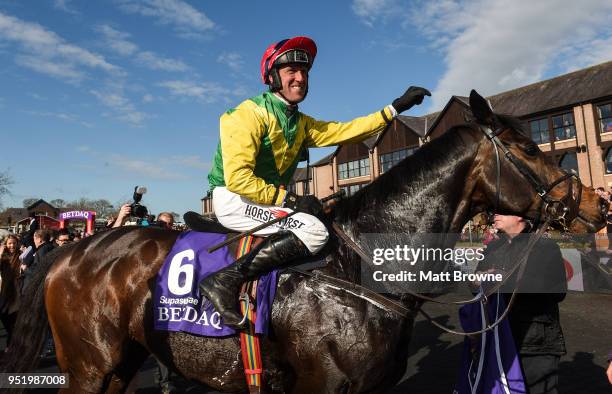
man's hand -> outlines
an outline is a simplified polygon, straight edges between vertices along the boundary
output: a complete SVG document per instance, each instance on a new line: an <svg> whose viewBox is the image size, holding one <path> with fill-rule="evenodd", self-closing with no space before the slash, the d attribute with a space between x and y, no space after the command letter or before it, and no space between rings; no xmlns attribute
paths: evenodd
<svg viewBox="0 0 612 394"><path fill-rule="evenodd" d="M421 104L425 96L431 96L431 93L427 89L420 87L410 86L402 96L396 99L392 103L392 105L399 114L411 108L412 106Z"/></svg>
<svg viewBox="0 0 612 394"><path fill-rule="evenodd" d="M312 215L317 216L323 211L323 206L319 199L313 195L299 196L292 192L288 192L285 201L284 207L289 208L295 211L307 213Z"/></svg>
<svg viewBox="0 0 612 394"><path fill-rule="evenodd" d="M123 226L124 223L126 219L130 216L131 212L131 205L126 203L121 207L116 220L114 224L113 223L113 228Z"/></svg>

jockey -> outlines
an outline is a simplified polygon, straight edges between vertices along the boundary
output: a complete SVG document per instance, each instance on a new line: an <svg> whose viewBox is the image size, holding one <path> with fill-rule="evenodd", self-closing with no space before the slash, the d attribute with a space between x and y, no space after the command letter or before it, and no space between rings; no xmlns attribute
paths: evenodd
<svg viewBox="0 0 612 394"><path fill-rule="evenodd" d="M307 148L359 142L383 131L396 115L422 102L425 95L431 95L427 89L412 86L401 96L380 111L345 123L318 121L298 111L298 104L305 99L308 91L308 76L317 52L316 44L309 37L295 37L270 45L261 58L261 75L263 82L269 86L269 91L249 99L223 114L220 119L220 140L208 178L214 211L219 222L227 228L241 232L294 211L299 211L285 220L257 232L256 235L267 237L258 246L229 266L203 280L199 285L201 294L210 300L223 319L223 324L240 329L239 323L242 319L236 308L239 289L245 281L252 280L274 269L289 265L292 260L312 255L320 251L328 240L328 233L325 225L317 218L323 207L314 195L300 196L286 190L284 186L289 184L303 153Z"/></svg>

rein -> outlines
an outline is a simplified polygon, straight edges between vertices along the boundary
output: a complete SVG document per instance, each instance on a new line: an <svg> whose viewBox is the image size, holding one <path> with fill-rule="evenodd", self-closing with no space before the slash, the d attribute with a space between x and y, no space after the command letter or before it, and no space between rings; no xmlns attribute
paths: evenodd
<svg viewBox="0 0 612 394"><path fill-rule="evenodd" d="M463 336L482 334L496 327L508 314L513 303L524 274L529 254L550 224L549 220L542 223L536 232L532 233L518 264L511 269L503 280L490 288L486 292L480 291L473 299L461 301L443 301L406 290L406 293L422 301L427 301L445 305L464 305L479 302L485 308L489 297L500 289L514 274L518 270L516 282L510 300L503 313L492 323L488 322L488 318L485 314L486 327L478 331L464 332L451 329L437 322L427 313L423 310L422 304L417 306L417 310L433 325L448 333ZM330 285L338 289L367 300L384 309L395 313L406 318L413 310L381 294L355 283L318 272L313 273L295 268L289 268L286 270L307 276L318 282ZM334 222L333 229L344 242L367 262L372 262L371 258Z"/></svg>
<svg viewBox="0 0 612 394"><path fill-rule="evenodd" d="M485 307L490 296L495 293L517 272L516 282L510 300L503 313L491 324L486 313L484 315L486 326L481 330L470 332L463 332L450 329L436 322L423 310L422 305L418 305L418 311L430 322L437 327L448 333L464 336L482 334L496 327L508 314L510 309L514 302L516 294L522 280L529 254L553 220L559 223L567 230L566 216L570 210L569 203L574 202L576 218L580 219L579 208L582 192L582 184L576 174L572 174L564 171L564 175L549 184L540 181L539 177L510 151L507 146L497 137L507 129L497 128L494 132L488 126L468 124L469 127L476 128L484 134L493 144L496 157L496 193L494 205L496 212L499 208L501 177L501 161L499 153L500 148L506 158L532 186L541 200L536 221L537 231L531 235L518 264L513 267L502 281L489 288L486 292L481 289L476 296L468 300L447 302L409 291L405 292L419 300L448 305L464 305L479 302ZM384 309L395 312L402 316L406 316L412 311L405 306L369 289L351 282L320 273L313 274L302 270L291 268L290 270L310 277L317 281L327 283L379 305ZM333 222L332 227L340 239L366 262L372 265L372 259L360 246L351 239L337 223ZM553 188L569 179L567 194L561 199L554 199L549 195ZM577 197L573 199L573 181L575 177L578 191ZM543 211L546 221L540 224Z"/></svg>

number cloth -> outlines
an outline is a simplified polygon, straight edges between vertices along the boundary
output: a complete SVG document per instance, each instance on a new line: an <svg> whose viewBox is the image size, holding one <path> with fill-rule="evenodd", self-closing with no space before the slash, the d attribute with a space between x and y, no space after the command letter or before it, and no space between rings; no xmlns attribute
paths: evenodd
<svg viewBox="0 0 612 394"><path fill-rule="evenodd" d="M220 336L233 335L237 331L223 325L220 317L210 302L205 302L202 308L198 285L201 280L233 262L233 258L226 247L209 254L207 249L225 240L225 234L218 234L189 231L179 235L157 276L157 281L153 299L154 315L154 328L159 330L188 332L193 334L205 336ZM276 292L277 274L276 270L260 277L257 285L258 315L255 326L255 333L267 335L268 331L271 307Z"/></svg>

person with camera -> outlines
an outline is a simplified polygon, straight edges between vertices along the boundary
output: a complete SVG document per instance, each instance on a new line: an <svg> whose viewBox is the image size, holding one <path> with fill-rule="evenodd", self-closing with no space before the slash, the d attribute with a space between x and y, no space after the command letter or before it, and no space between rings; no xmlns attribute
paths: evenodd
<svg viewBox="0 0 612 394"><path fill-rule="evenodd" d="M116 219L113 225L112 224L112 228L120 227L124 225L127 220L131 215L131 210L132 212L131 205L133 204L127 203L122 205L120 209Z"/></svg>
<svg viewBox="0 0 612 394"><path fill-rule="evenodd" d="M412 86L401 96L381 110L345 123L319 121L300 112L297 105L306 98L310 71L317 53L316 43L308 37L293 37L271 45L265 50L260 64L262 82L270 87L268 91L244 101L236 107L225 112L220 119L220 140L208 178L215 213L219 222L227 228L241 232L297 210L295 215L255 233L267 238L249 253L221 271L204 279L199 286L202 295L209 299L222 317L225 325L240 329L239 323L242 319L236 308L238 291L242 283L289 263L293 260L316 253L323 248L328 239L327 228L317 217L322 211L321 202L313 195L300 196L286 190L283 186L289 184L300 160L309 147L319 147L359 142L383 131L398 114L422 102L425 96L430 96L429 90Z"/></svg>

